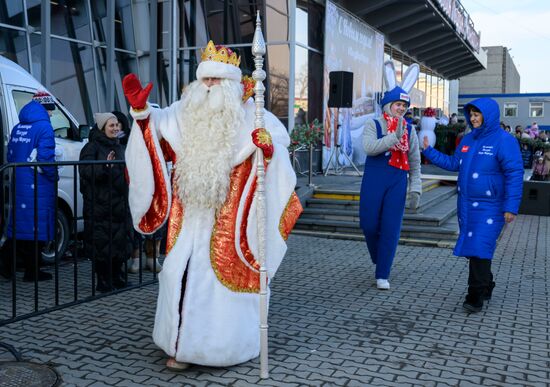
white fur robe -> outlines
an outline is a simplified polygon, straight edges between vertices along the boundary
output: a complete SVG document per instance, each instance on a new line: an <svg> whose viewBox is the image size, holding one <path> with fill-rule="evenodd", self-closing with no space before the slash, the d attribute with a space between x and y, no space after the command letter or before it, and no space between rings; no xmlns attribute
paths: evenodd
<svg viewBox="0 0 550 387"><path fill-rule="evenodd" d="M177 361L210 366L226 366L244 362L259 356L259 294L233 291L220 282L211 264L211 239L215 216L214 210L190 208L183 203L185 210L181 231L166 258L159 276L159 293L153 335L154 342L170 356L175 357ZM272 279L286 251L286 243L279 230L280 221L295 187L296 177L289 160L287 149L289 138L286 130L280 121L266 110L266 128L271 134L274 146L274 153L266 172L267 242L267 262L268 278ZM149 209L155 191L151 158L147 149L142 132L135 122L131 132L126 152L126 159L130 181L129 200L134 226L140 232L139 222ZM144 120L150 115L149 123L158 155L162 155L159 140L165 138L177 155L182 141L181 129L185 119L181 114L181 100L164 109L149 108L139 112L131 111L135 120ZM244 105L246 115L244 128L239 129L233 159L233 168L253 155L256 149L250 135L254 128L255 105L250 98ZM257 258L257 240L256 199L250 207L246 232L250 250ZM245 199L256 170L255 156L252 169L240 202L236 220L236 233L240 232L240 225ZM169 174L163 161L163 177L167 185L168 209L172 200ZM187 275L181 318L179 308L182 279L186 269ZM239 243L234 244L243 262Z"/></svg>

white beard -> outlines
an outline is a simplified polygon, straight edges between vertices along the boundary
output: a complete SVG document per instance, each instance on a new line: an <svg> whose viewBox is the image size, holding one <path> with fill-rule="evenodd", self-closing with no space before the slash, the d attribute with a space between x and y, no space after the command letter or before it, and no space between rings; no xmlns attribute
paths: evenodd
<svg viewBox="0 0 550 387"><path fill-rule="evenodd" d="M229 187L234 143L237 130L243 126L244 118L244 111L241 104L242 92L242 85L238 82L224 79L219 86L213 86L209 89L200 81L194 81L182 95L182 112L184 124L182 130L182 146L177 155L177 161L175 165L175 176L180 198L186 207L219 209L225 201Z"/></svg>

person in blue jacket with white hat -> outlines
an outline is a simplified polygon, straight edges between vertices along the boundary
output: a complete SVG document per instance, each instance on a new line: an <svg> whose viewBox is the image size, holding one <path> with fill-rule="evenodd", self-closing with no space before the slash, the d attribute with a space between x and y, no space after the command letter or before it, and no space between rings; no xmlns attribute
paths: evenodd
<svg viewBox="0 0 550 387"><path fill-rule="evenodd" d="M380 104L383 111L382 117L367 120L363 132L363 146L367 155L360 193L360 225L363 231L372 262L376 265L375 276L377 289L390 290L389 278L399 239L407 194L409 190L409 208L417 209L421 195L420 162L419 143L416 132L403 118L410 104L409 93L416 81L419 73L419 66L413 63L406 72L400 85L396 81L395 70L392 61L384 63L384 77L386 89Z"/></svg>
<svg viewBox="0 0 550 387"><path fill-rule="evenodd" d="M493 257L497 240L505 223L509 223L514 220L520 205L523 187L523 168L521 155L517 140L501 128L499 124L500 112L497 102L489 98L481 98L464 105L465 116L472 131L463 137L453 156L447 156L430 147L427 138L423 139L423 153L433 164L451 171L458 171L458 215L460 234L454 250L455 255L469 258L468 292L462 306L469 312L480 312L484 301L490 299L495 284L491 270L491 261Z"/></svg>

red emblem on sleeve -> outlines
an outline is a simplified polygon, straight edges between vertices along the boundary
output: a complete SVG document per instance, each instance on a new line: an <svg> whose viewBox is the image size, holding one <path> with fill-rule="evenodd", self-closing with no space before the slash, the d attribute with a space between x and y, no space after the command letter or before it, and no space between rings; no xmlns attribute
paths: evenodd
<svg viewBox="0 0 550 387"><path fill-rule="evenodd" d="M461 150L462 153L464 153L468 152L469 148L469 146L464 145Z"/></svg>

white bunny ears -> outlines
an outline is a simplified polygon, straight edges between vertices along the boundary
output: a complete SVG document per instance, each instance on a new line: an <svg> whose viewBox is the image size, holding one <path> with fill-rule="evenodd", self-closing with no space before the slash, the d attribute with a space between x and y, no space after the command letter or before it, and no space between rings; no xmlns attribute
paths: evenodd
<svg viewBox="0 0 550 387"><path fill-rule="evenodd" d="M415 63L409 66L403 77L403 79L400 86L397 82L395 70L394 65L392 61L388 61L384 63L384 79L387 92L392 90L399 85L405 92L409 93L412 89L417 80L419 73L419 65Z"/></svg>

